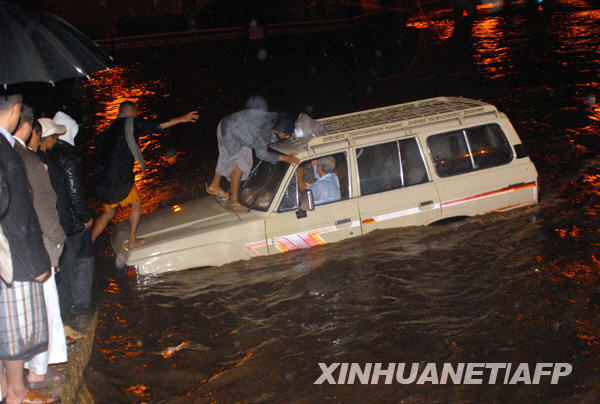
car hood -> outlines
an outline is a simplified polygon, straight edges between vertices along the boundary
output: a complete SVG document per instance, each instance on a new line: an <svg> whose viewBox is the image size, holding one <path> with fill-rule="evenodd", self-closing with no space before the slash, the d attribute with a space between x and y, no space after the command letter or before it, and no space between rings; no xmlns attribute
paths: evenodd
<svg viewBox="0 0 600 404"><path fill-rule="evenodd" d="M226 209L211 197L205 197L194 201L159 209L152 213L142 216L136 237L145 238L145 244L152 244L173 237L174 233L180 237L189 232L197 232L201 229L205 230L224 226L233 222L241 222L240 215L235 212ZM118 224L113 234L112 247L122 246L128 242L129 222L123 222Z"/></svg>

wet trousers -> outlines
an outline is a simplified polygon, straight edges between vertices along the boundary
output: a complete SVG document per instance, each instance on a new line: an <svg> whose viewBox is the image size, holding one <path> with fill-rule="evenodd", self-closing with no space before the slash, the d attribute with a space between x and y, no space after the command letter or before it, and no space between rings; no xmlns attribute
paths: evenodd
<svg viewBox="0 0 600 404"><path fill-rule="evenodd" d="M67 323L80 314L91 314L95 311L92 302L92 286L94 266L94 248L91 239L91 230L85 229L79 233L68 236L65 242L65 246L60 263L60 270L57 274L57 286L59 298L61 315L63 322Z"/></svg>

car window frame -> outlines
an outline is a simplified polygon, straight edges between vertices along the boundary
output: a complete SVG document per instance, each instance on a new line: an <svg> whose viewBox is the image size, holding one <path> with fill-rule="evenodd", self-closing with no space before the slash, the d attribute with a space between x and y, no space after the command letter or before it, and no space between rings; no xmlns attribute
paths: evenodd
<svg viewBox="0 0 600 404"><path fill-rule="evenodd" d="M418 135L409 136L383 141L384 142L370 144L354 147L354 154L356 162L356 166L357 184L360 196L368 196L388 192L432 182L433 180L430 172L430 168ZM396 154L398 158L399 167L402 174L399 177L402 185L398 187L390 189L386 189L371 193L364 194L361 185L360 163L359 160L360 150L371 147L383 145L394 143L396 144ZM416 144L421 158L421 162L425 171L428 180L416 184L404 185L404 171L400 142L413 139Z"/></svg>
<svg viewBox="0 0 600 404"><path fill-rule="evenodd" d="M515 153L512 149L510 141L504 130L500 124L496 122L489 122L481 124L462 128L450 131L428 135L425 140L430 160L433 166L433 169L439 178L450 178L455 176L462 175L484 170L496 168L505 165L510 164L515 158ZM455 135L453 134L462 134L469 155L469 159L471 166L470 170L455 172L448 174L440 174L434 153L432 152L429 140L435 138L441 138L444 136ZM500 134L502 140L502 144L507 147L507 149L510 153L510 159L509 159L498 164L482 167L475 163L475 157L473 153L468 131L487 127L497 127L499 131L492 131L496 134Z"/></svg>
<svg viewBox="0 0 600 404"><path fill-rule="evenodd" d="M335 156L341 154L345 155L346 163L347 189L347 197L317 205L314 206L316 210L318 207L352 199L352 186L351 165L350 158L351 154L349 149L345 149L340 151L331 152L317 156L311 156L302 160L298 165L291 167L292 171L287 180L288 181L282 181L282 185L285 182L285 186L282 186L279 199L274 210L275 213L284 213L297 211L301 202L300 197L300 190L298 189L297 170L302 164L328 156ZM293 208L289 208L281 211L280 207L284 200L287 189L296 177L296 201L297 205ZM342 185L340 180L340 194L342 194Z"/></svg>

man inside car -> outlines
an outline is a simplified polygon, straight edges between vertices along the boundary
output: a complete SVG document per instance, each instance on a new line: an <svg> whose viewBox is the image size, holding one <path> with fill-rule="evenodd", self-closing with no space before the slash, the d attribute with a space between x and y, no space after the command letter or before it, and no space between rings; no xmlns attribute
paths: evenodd
<svg viewBox="0 0 600 404"><path fill-rule="evenodd" d="M334 156L327 156L318 159L312 160L311 164L314 174L315 181L311 183L305 181L304 170L301 166L298 170L298 186L301 191L308 189L312 191L315 205L319 205L339 200L341 199L340 186L339 178L335 172L336 162Z"/></svg>

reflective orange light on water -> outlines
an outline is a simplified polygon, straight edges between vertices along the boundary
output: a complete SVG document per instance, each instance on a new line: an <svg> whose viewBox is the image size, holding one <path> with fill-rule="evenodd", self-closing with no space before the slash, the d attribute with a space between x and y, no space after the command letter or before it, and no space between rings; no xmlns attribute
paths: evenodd
<svg viewBox="0 0 600 404"><path fill-rule="evenodd" d="M119 105L124 101L131 101L135 103L144 96L155 94L154 91L150 90L144 82L137 82L127 79L132 69L120 66L117 66L110 70L96 73L90 81L83 84L91 88L97 105L96 122L96 133L101 133L111 120L117 117ZM146 113L142 105L136 105L140 113Z"/></svg>
<svg viewBox="0 0 600 404"><path fill-rule="evenodd" d="M149 387L145 385L141 384L137 384L139 385L134 385L129 387L125 389L125 392L141 398L149 398L149 392L148 394Z"/></svg>
<svg viewBox="0 0 600 404"><path fill-rule="evenodd" d="M120 288L116 281L112 280L110 280L106 289L105 290L106 293L116 294L120 293Z"/></svg>
<svg viewBox="0 0 600 404"><path fill-rule="evenodd" d="M424 29L429 27L431 25L426 21L417 21L413 22L410 22L405 25L408 27L410 27L420 29Z"/></svg>
<svg viewBox="0 0 600 404"><path fill-rule="evenodd" d="M581 320L575 320L575 324L578 331L577 338L585 344L589 346L594 347L600 346L600 342L596 336L592 335L593 333L598 332L598 326L589 322Z"/></svg>
<svg viewBox="0 0 600 404"><path fill-rule="evenodd" d="M595 98L596 97L590 97L590 99L589 103L591 104L589 107L590 113L589 118L592 120L596 121L600 121L600 103L596 103Z"/></svg>
<svg viewBox="0 0 600 404"><path fill-rule="evenodd" d="M568 236L571 238L577 239L580 238L580 233L581 233L580 229L576 226L570 226L572 227L562 228L558 228L554 230L559 234L560 238L565 238Z"/></svg>

